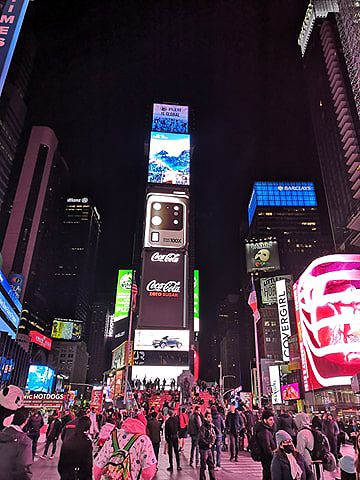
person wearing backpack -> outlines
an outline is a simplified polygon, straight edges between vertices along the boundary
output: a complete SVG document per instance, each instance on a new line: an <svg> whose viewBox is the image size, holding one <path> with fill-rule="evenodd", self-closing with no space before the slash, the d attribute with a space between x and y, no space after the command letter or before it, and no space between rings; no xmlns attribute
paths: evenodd
<svg viewBox="0 0 360 480"><path fill-rule="evenodd" d="M141 414L134 418L128 417L123 423L121 429L114 429L111 434L111 437L107 440L97 456L94 463L94 480L105 480L109 478L121 478L124 480L151 480L155 476L157 463L154 451L150 440L146 433L146 428L147 422L145 416Z"/></svg>
<svg viewBox="0 0 360 480"><path fill-rule="evenodd" d="M200 461L200 480L205 480L206 465L208 467L210 480L215 480L214 467L214 459L212 449L216 441L216 436L214 427L212 421L212 417L211 412L207 411L204 417L204 421L200 429L199 439Z"/></svg>
<svg viewBox="0 0 360 480"><path fill-rule="evenodd" d="M276 448L273 432L274 422L274 413L269 410L264 410L261 422L255 425L254 430L254 439L250 442L253 443L255 439L258 449L259 459L262 463L263 475L263 480L271 480L271 464L273 456L273 453Z"/></svg>
<svg viewBox="0 0 360 480"><path fill-rule="evenodd" d="M311 429L310 424L310 419L306 413L302 412L303 413L298 413L295 417L295 423L298 430L297 437L297 449L304 458L305 462L310 466L312 465L312 461L311 454L314 448L314 436Z"/></svg>
<svg viewBox="0 0 360 480"><path fill-rule="evenodd" d="M195 453L196 467L199 467L200 463L199 444L199 434L202 423L200 412L200 406L196 405L193 412L190 417L189 422L188 428L188 432L191 438L191 445L190 460L189 465L193 468L193 463L194 455Z"/></svg>
<svg viewBox="0 0 360 480"><path fill-rule="evenodd" d="M276 440L277 450L275 450L271 465L271 478L275 480L313 480L314 478L310 467L306 463L303 457L295 448L292 441L292 438L289 433L284 430L279 430L276 434Z"/></svg>

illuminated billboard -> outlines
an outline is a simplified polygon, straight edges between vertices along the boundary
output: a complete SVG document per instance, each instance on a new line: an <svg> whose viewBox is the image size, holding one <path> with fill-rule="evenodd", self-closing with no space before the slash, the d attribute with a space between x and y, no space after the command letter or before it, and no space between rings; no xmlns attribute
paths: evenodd
<svg viewBox="0 0 360 480"><path fill-rule="evenodd" d="M129 313L131 293L131 289L133 270L119 270L115 303L114 323L127 317L128 317Z"/></svg>
<svg viewBox="0 0 360 480"><path fill-rule="evenodd" d="M82 323L80 322L71 321L63 319L54 319L52 327L51 337L55 339L78 341L81 339L82 327Z"/></svg>
<svg viewBox="0 0 360 480"><path fill-rule="evenodd" d="M245 245L247 272L251 273L259 271L266 271L279 270L280 266L278 250L278 244L276 240L270 240L268 241L263 241L247 243Z"/></svg>
<svg viewBox="0 0 360 480"><path fill-rule="evenodd" d="M194 270L194 332L199 332L200 321L199 308L199 270Z"/></svg>
<svg viewBox="0 0 360 480"><path fill-rule="evenodd" d="M134 350L141 350L148 351L146 350L171 351L189 351L189 330L140 330L135 330L134 343Z"/></svg>
<svg viewBox="0 0 360 480"><path fill-rule="evenodd" d="M161 194L152 192L147 195L146 202L146 210L145 229L144 246L146 247L178 249L186 247L188 242L187 235L188 213L188 196L177 194Z"/></svg>
<svg viewBox="0 0 360 480"><path fill-rule="evenodd" d="M269 368L270 384L272 403L273 405L282 403L281 393L280 378L280 370L278 365L270 365Z"/></svg>
<svg viewBox="0 0 360 480"><path fill-rule="evenodd" d="M31 330L29 333L30 342L37 344L48 350L51 350L52 344L52 340L39 332Z"/></svg>
<svg viewBox="0 0 360 480"><path fill-rule="evenodd" d="M154 366L158 365L163 366L184 366L184 367L189 365L189 352L185 351L180 351L172 349L171 351L160 350L158 348L154 350L135 350L133 357L133 365L141 365Z"/></svg>
<svg viewBox="0 0 360 480"><path fill-rule="evenodd" d="M281 392L282 400L285 401L292 400L296 400L300 399L300 395L299 384L297 383L291 383L293 384L288 384L281 386Z"/></svg>
<svg viewBox="0 0 360 480"><path fill-rule="evenodd" d="M281 207L292 206L316 207L317 203L314 184L311 182L262 182L255 182L248 208L248 214L249 226L251 223L257 206L266 206Z"/></svg>
<svg viewBox="0 0 360 480"><path fill-rule="evenodd" d="M187 255L182 252L180 253L165 252L158 250L143 250L142 276L140 294L139 316L138 323L140 328L146 327L159 328L183 328L187 326L187 310L186 306L187 290L187 276L188 260Z"/></svg>
<svg viewBox="0 0 360 480"><path fill-rule="evenodd" d="M164 183L178 185L190 185L190 135L186 134L177 134L169 133L151 132L149 157L148 178L148 183Z"/></svg>
<svg viewBox="0 0 360 480"><path fill-rule="evenodd" d="M17 331L20 321L22 306L18 298L6 279L2 272L0 270L0 331L6 332L14 339L15 339Z"/></svg>
<svg viewBox="0 0 360 480"><path fill-rule="evenodd" d="M0 97L2 92L11 61L16 45L28 4L30 0L12 0L6 2L2 9L0 19Z"/></svg>
<svg viewBox="0 0 360 480"><path fill-rule="evenodd" d="M360 371L360 254L340 254L322 257L313 261L300 277L294 286L294 294L298 331L300 353L305 391L320 388L327 388L338 385L350 385L352 376Z"/></svg>
<svg viewBox="0 0 360 480"><path fill-rule="evenodd" d="M276 286L276 282L283 279L286 281L287 299L290 300L292 299L292 293L293 281L291 275L282 275L278 276L260 278L261 301L263 305L272 305L277 303Z"/></svg>
<svg viewBox="0 0 360 480"><path fill-rule="evenodd" d="M26 386L26 390L29 390L33 392L51 393L54 381L54 377L55 375L54 370L44 365L30 365Z"/></svg>
<svg viewBox="0 0 360 480"><path fill-rule="evenodd" d="M154 103L153 107L152 130L157 132L180 133L188 133L188 115L189 107L187 106Z"/></svg>
<svg viewBox="0 0 360 480"><path fill-rule="evenodd" d="M289 361L289 337L291 336L290 315L288 303L287 298L287 291L286 282L284 278L276 282L276 287L277 301L279 320L279 327L281 344L282 352L282 356L284 361Z"/></svg>
<svg viewBox="0 0 360 480"><path fill-rule="evenodd" d="M138 379L142 381L145 376L147 380L148 379L154 379L158 377L162 380L165 379L166 381L166 385L170 387L171 380L174 379L177 383L177 377L181 375L184 370L188 370L188 367L184 366L159 366L161 365L153 366L142 366L133 366L131 374L132 380Z"/></svg>

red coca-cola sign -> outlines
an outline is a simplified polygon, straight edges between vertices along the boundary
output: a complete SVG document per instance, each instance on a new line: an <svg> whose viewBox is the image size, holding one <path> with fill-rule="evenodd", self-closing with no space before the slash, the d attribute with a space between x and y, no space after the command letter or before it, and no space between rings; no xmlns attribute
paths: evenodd
<svg viewBox="0 0 360 480"><path fill-rule="evenodd" d="M30 331L29 333L29 337L31 342L41 346L47 350L51 350L52 346L52 340L39 332L35 331Z"/></svg>

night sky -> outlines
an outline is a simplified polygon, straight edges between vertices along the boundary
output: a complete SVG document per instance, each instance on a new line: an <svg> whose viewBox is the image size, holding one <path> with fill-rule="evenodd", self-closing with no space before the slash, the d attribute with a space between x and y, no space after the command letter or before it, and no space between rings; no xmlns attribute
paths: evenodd
<svg viewBox="0 0 360 480"><path fill-rule="evenodd" d="M320 176L310 117L307 107L300 52L297 40L307 3L300 0L245 1L177 0L85 1L37 0L30 4L26 26L32 28L38 40L39 46L31 93L29 112L31 123L51 126L58 136L61 150L72 171L74 193L90 195L96 203L102 218L102 230L97 285L100 292L111 292L115 287L117 268L130 266L133 236L142 206L146 168L144 142L150 131L151 104L155 101L167 101L190 105L193 113L193 143L195 147L192 165L192 182L195 211L195 262L201 273L201 310L202 328L214 325L216 303L227 294L239 292L244 261L242 243L247 227L247 205L254 180L314 180L318 186Z"/></svg>

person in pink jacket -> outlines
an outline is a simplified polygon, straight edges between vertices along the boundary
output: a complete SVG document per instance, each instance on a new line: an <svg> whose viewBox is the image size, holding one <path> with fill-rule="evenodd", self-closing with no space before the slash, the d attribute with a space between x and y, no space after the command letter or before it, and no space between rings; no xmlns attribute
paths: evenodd
<svg viewBox="0 0 360 480"><path fill-rule="evenodd" d="M139 473L142 480L152 480L156 473L157 462L150 438L146 434L147 419L141 414L134 418L127 418L123 423L121 429L117 429L117 436L119 447L123 448L135 434L139 435L135 442L131 447L129 452L131 463L131 479L136 480L139 478ZM106 465L114 452L112 439L110 437L105 443L96 458L94 464L94 480L100 480L103 469Z"/></svg>

